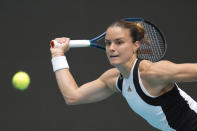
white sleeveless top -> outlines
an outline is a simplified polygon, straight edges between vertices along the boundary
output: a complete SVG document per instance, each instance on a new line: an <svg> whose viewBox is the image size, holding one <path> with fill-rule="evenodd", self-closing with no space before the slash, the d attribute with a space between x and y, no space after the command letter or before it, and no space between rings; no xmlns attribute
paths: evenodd
<svg viewBox="0 0 197 131"><path fill-rule="evenodd" d="M175 86L172 90L167 93L163 95L158 97L152 96L146 91L141 80L138 67L141 60L136 60L131 70L129 78L124 78L122 84L122 94L128 103L131 109L141 116L143 118L151 125L154 127L163 131L188 130L186 131L192 130L194 130L189 127L197 129L197 103L188 95L183 91L175 84ZM188 121L178 119L185 119L185 115L189 118L190 122L196 122L191 125ZM118 87L118 80L117 78L116 86L119 91L121 91L120 87ZM183 126L189 126L187 127L181 127ZM184 115L182 114L185 113ZM187 129L182 129L185 128Z"/></svg>

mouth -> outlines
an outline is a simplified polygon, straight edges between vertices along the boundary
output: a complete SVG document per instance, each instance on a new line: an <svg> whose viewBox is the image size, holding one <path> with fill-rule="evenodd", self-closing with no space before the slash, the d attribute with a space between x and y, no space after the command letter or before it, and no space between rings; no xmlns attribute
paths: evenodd
<svg viewBox="0 0 197 131"><path fill-rule="evenodd" d="M110 55L110 58L115 58L119 57L119 55Z"/></svg>

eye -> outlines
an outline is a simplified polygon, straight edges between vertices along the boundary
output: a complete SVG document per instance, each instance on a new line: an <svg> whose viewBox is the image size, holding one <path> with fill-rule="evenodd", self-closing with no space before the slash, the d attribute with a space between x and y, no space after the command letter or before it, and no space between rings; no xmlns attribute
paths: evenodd
<svg viewBox="0 0 197 131"><path fill-rule="evenodd" d="M107 40L105 40L105 46L109 46L111 43L111 41Z"/></svg>
<svg viewBox="0 0 197 131"><path fill-rule="evenodd" d="M121 40L117 40L116 43L118 45L120 45L124 43L125 42Z"/></svg>

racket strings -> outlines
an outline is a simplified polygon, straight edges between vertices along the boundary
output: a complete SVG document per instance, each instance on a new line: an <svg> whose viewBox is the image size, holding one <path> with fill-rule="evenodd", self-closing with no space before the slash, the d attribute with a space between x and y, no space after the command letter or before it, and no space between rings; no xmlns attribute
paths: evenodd
<svg viewBox="0 0 197 131"><path fill-rule="evenodd" d="M146 36L147 38L150 43L144 43L142 42L140 46L139 52L138 53L138 57L142 59L148 59L154 62L159 60L159 59L163 57L163 54L165 54L165 42L161 35L161 33L152 25L148 23L143 22L139 23L143 26L146 32Z"/></svg>

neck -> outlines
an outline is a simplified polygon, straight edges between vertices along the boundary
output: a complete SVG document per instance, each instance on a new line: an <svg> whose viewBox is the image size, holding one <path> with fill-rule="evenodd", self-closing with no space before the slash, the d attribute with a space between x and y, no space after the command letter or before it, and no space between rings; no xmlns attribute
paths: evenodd
<svg viewBox="0 0 197 131"><path fill-rule="evenodd" d="M132 57L131 60L126 63L122 65L117 66L116 68L118 68L118 69L123 76L125 78L129 78L131 69L132 68L137 57Z"/></svg>

